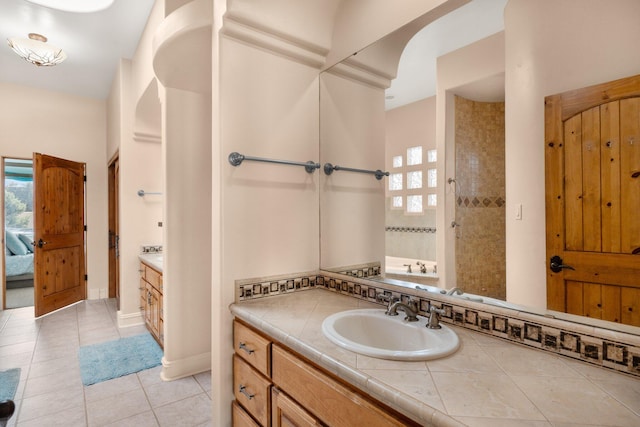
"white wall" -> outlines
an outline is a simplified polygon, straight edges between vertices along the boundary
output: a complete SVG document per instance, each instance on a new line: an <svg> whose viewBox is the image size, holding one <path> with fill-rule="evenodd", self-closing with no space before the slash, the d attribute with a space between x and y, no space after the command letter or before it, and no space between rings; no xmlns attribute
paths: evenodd
<svg viewBox="0 0 640 427"><path fill-rule="evenodd" d="M438 173L437 212L437 259L439 266L440 283L449 288L456 287L455 264L455 229L450 226L455 217L455 188L446 184L449 178L455 178L455 103L454 96L460 88L467 88L471 83L486 80L504 73L504 43L505 35L501 32L438 58L437 65L436 147L439 155Z"/></svg>
<svg viewBox="0 0 640 427"><path fill-rule="evenodd" d="M161 120L157 87L152 69L152 41L155 28L162 19L162 2L156 2L132 60L121 60L113 82L108 101L108 142L106 146L107 161L117 154L120 162L119 244L120 282L120 309L118 315L118 325L125 326L143 323L139 306L139 255L141 244L163 244L162 229L158 223L163 221L162 205L163 197L155 195L139 197L136 192L141 189L150 192L162 192L162 151L159 124ZM144 139L134 133L142 130L145 134ZM136 127L141 121L146 125L141 129ZM155 113L157 122L152 121Z"/></svg>
<svg viewBox="0 0 640 427"><path fill-rule="evenodd" d="M384 195L388 179L377 180L374 175L335 170L329 177L322 172L320 198L321 213L320 240L321 251L320 268L331 269L375 262L384 263L385 232L384 227ZM385 170L385 152L384 89L372 86L328 72L321 75L320 112L321 119L320 138L320 159L322 164L328 163L345 167L368 170Z"/></svg>
<svg viewBox="0 0 640 427"><path fill-rule="evenodd" d="M11 84L0 83L0 99L11 101L0 103L0 155L19 158L31 158L34 151L79 162L86 163L87 182L86 187L87 205L85 215L87 227L87 251L88 299L106 298L108 291L108 232L106 147L106 101L98 100Z"/></svg>
<svg viewBox="0 0 640 427"><path fill-rule="evenodd" d="M318 70L299 57L288 57L299 52L296 46L285 46L286 53L278 53L271 50L276 39L261 38L265 33L256 32L261 47L214 32L213 111L213 193L212 229L213 242L212 363L213 425L230 425L230 403L232 399L232 318L227 306L235 299L235 280L317 270L319 257L319 170L309 174L302 167L245 161L235 168L226 160L233 151L249 156L300 161L318 161L319 97Z"/></svg>
<svg viewBox="0 0 640 427"><path fill-rule="evenodd" d="M640 27L637 22L640 15L640 3L636 0L617 0L613 2L606 0L510 0L505 10L506 131L507 299L515 303L539 307L546 307L546 274L548 266L545 253L544 164L544 96L605 82L640 73L640 57L637 46L640 35ZM523 204L522 221L517 221L509 214L517 203Z"/></svg>
<svg viewBox="0 0 640 427"><path fill-rule="evenodd" d="M164 208L165 222L163 237L166 249L163 260L164 308L164 350L162 379L171 380L208 370L211 365L211 239L211 94L203 94L166 87L163 91L163 147L162 162L164 173Z"/></svg>

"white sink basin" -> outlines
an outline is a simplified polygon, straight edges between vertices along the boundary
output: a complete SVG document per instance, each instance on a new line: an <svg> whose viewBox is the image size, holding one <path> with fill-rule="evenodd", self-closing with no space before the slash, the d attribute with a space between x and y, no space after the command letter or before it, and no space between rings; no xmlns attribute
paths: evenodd
<svg viewBox="0 0 640 427"><path fill-rule="evenodd" d="M440 329L430 329L426 327L427 319L421 316L417 322L410 322L404 321L404 312L396 316L387 316L384 309L357 309L337 313L328 317L323 321L322 330L325 336L335 344L350 351L377 358L395 360L429 360L446 356L455 352L459 346L459 339L453 330L445 325Z"/></svg>

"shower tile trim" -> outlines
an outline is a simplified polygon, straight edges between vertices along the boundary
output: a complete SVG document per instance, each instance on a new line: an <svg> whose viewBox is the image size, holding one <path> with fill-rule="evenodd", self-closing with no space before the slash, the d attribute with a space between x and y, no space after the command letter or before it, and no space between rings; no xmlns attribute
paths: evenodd
<svg viewBox="0 0 640 427"><path fill-rule="evenodd" d="M375 271L375 263L338 273L321 271L261 278L236 280L236 302L247 301L317 288L382 305L375 297L380 293L398 298L404 302L413 299L418 301L419 315L426 316L432 304L446 311L441 320L445 323L451 324L518 344L565 356L574 360L609 369L640 378L640 336L588 326L484 304L461 300L457 298L375 281L365 277L372 277L371 272Z"/></svg>
<svg viewBox="0 0 640 427"><path fill-rule="evenodd" d="M459 208L504 208L506 201L504 196L482 196L479 195L475 196L457 196L456 203Z"/></svg>

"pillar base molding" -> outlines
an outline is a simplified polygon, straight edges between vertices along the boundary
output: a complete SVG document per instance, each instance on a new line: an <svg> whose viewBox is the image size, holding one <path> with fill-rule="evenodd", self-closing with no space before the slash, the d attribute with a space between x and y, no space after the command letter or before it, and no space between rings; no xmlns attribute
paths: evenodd
<svg viewBox="0 0 640 427"><path fill-rule="evenodd" d="M211 369L211 352L208 352L176 360L167 360L165 356L162 359L162 371L160 375L163 381L170 381L207 371Z"/></svg>

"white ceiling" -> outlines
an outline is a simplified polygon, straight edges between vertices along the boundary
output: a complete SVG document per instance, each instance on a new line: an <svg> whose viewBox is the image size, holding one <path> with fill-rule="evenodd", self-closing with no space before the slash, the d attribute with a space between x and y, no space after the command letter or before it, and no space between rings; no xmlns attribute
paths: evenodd
<svg viewBox="0 0 640 427"><path fill-rule="evenodd" d="M100 99L107 97L120 58L132 58L153 4L155 0L116 0L112 6L104 10L91 13L79 13L65 12L41 6L22 0L0 0L0 82L8 82ZM51 44L63 49L69 55L66 61L54 67L38 67L25 61L16 55L7 44L6 39L10 37L26 38L31 31L47 37Z"/></svg>
<svg viewBox="0 0 640 427"><path fill-rule="evenodd" d="M403 51L399 64L397 76L386 93L387 98L394 97L386 100L386 108L391 109L432 96L436 94L436 61L438 57L456 50L504 30L504 10L507 0L474 0L428 25L411 39ZM488 82L482 82L460 89L459 95L479 101L492 101L504 99L504 81L498 78Z"/></svg>
<svg viewBox="0 0 640 427"><path fill-rule="evenodd" d="M14 83L100 99L107 97L119 59L132 57L155 0L117 0L108 9L92 13L72 13L51 9L23 0L0 0L0 41L0 75L0 81ZM503 11L507 0L475 0L427 26L408 43L401 57L397 77L387 91L387 96L392 95L393 99L387 101L387 109L392 108L435 95L435 80L436 58L503 30ZM68 56L66 61L54 67L37 67L19 58L6 43L8 37L26 37L29 32L36 32L48 37L50 43L65 50ZM496 97L495 90L501 86L500 82L494 82L493 89L488 90L486 86L465 88L468 92L475 93L481 88L490 97Z"/></svg>

